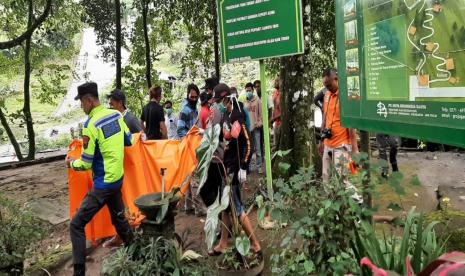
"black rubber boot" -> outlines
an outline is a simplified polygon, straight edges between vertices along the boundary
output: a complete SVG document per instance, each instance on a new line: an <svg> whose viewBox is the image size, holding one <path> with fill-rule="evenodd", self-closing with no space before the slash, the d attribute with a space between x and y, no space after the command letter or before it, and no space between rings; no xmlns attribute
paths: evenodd
<svg viewBox="0 0 465 276"><path fill-rule="evenodd" d="M74 271L73 276L85 276L85 264L74 264Z"/></svg>
<svg viewBox="0 0 465 276"><path fill-rule="evenodd" d="M392 164L392 171L394 172L398 172L399 170L398 165L396 164Z"/></svg>

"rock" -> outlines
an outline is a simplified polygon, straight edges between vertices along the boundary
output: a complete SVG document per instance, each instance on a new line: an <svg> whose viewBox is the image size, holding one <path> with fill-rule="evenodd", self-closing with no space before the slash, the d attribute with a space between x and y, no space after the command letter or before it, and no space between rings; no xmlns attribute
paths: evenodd
<svg viewBox="0 0 465 276"><path fill-rule="evenodd" d="M453 209L465 212L465 185L450 186L444 185L439 185L437 193L438 203L438 210L449 209ZM444 197L449 199L447 203L443 202Z"/></svg>
<svg viewBox="0 0 465 276"><path fill-rule="evenodd" d="M52 224L52 225L56 225L65 222L69 220L69 216L68 207L60 204L55 201L51 199L45 198L39 198L29 203L29 208L30 206L32 212L40 219L48 222Z"/></svg>

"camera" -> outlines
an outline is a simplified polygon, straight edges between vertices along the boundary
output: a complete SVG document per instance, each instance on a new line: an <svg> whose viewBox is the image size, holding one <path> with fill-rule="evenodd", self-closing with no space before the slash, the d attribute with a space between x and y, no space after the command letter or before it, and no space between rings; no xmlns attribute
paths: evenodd
<svg viewBox="0 0 465 276"><path fill-rule="evenodd" d="M322 130L321 133L321 140L327 139L331 139L332 135L332 133L331 129L326 128Z"/></svg>

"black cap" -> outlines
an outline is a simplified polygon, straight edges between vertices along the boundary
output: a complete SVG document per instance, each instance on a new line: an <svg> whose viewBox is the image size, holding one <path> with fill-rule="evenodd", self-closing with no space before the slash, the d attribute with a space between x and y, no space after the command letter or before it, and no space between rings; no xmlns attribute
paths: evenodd
<svg viewBox="0 0 465 276"><path fill-rule="evenodd" d="M202 92L200 95L200 99L201 105L203 105L207 103L212 97L212 95L205 92Z"/></svg>
<svg viewBox="0 0 465 276"><path fill-rule="evenodd" d="M124 107L126 108L126 97L123 91L119 90L120 89L115 89L108 95L107 96L108 100L109 99L111 98L118 101L121 101Z"/></svg>
<svg viewBox="0 0 465 276"><path fill-rule="evenodd" d="M205 80L205 86L200 89L211 89L213 90L219 83L219 82L218 78L214 77L212 77Z"/></svg>
<svg viewBox="0 0 465 276"><path fill-rule="evenodd" d="M231 94L231 90L230 90L229 86L223 83L221 83L216 86L215 86L214 90L214 94L213 99L218 99L223 98L230 95Z"/></svg>
<svg viewBox="0 0 465 276"><path fill-rule="evenodd" d="M78 86L77 91L78 89L78 94L75 98L75 100L79 100L84 96L88 94L89 94L97 98L98 98L98 87L96 83L94 82L88 82Z"/></svg>

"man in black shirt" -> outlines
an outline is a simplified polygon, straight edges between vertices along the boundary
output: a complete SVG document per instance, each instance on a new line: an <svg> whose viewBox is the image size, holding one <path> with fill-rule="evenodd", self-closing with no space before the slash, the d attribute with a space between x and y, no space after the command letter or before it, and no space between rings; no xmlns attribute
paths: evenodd
<svg viewBox="0 0 465 276"><path fill-rule="evenodd" d="M123 91L118 89L114 89L107 97L109 101L110 108L118 111L122 114L124 121L128 127L131 133L138 133L143 131L143 127L141 123L137 118L130 110L126 108L126 97Z"/></svg>
<svg viewBox="0 0 465 276"><path fill-rule="evenodd" d="M167 139L167 129L165 124L164 111L160 103L162 93L162 89L159 85L154 87L150 88L149 93L150 97L150 101L143 109L141 117L141 120L145 127L145 131L148 140L154 140Z"/></svg>

